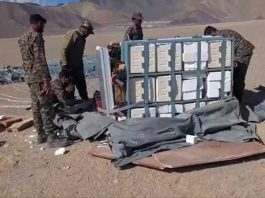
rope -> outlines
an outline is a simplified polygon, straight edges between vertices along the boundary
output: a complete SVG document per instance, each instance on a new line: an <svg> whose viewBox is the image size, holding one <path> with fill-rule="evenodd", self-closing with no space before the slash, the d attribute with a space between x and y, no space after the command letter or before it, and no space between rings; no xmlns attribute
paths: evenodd
<svg viewBox="0 0 265 198"><path fill-rule="evenodd" d="M13 106L5 105L1 105L0 108L19 108L24 109L29 108L29 106L23 105Z"/></svg>
<svg viewBox="0 0 265 198"><path fill-rule="evenodd" d="M28 101L31 99L27 98L21 98L9 95L8 94L0 93L0 95L14 99L23 101L27 100Z"/></svg>
<svg viewBox="0 0 265 198"><path fill-rule="evenodd" d="M17 85L12 81L10 81L10 85L15 89L21 92L25 93L29 93L29 91L24 88L21 88L17 87Z"/></svg>
<svg viewBox="0 0 265 198"><path fill-rule="evenodd" d="M31 103L31 101L22 101L5 98L1 98L0 96L0 100L3 100L11 102L22 103Z"/></svg>

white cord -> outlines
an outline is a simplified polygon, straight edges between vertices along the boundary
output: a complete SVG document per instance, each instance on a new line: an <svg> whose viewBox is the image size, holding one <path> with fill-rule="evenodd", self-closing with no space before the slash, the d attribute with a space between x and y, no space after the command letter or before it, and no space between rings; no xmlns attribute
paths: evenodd
<svg viewBox="0 0 265 198"><path fill-rule="evenodd" d="M8 94L0 93L0 95L5 96L3 97L7 97L18 100L25 101L25 100L30 101L30 99L28 98L21 98L9 95Z"/></svg>
<svg viewBox="0 0 265 198"><path fill-rule="evenodd" d="M31 103L31 101L24 101L14 100L6 98L1 98L0 96L0 100L3 100L11 102L22 103Z"/></svg>
<svg viewBox="0 0 265 198"><path fill-rule="evenodd" d="M27 105L28 106L24 105L20 105L16 106L11 105L13 106L4 105L1 105L0 108L21 108L25 109L31 107Z"/></svg>

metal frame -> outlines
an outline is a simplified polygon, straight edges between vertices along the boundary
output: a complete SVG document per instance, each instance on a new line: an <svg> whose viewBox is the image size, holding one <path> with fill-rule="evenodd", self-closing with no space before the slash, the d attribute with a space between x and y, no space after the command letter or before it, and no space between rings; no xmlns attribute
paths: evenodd
<svg viewBox="0 0 265 198"><path fill-rule="evenodd" d="M103 48L98 46L97 48L98 66L99 64L100 81L101 81L100 85L101 95L101 99L103 104L103 108L108 112L109 112L114 109L114 97L111 79L111 69L109 56L108 51L106 48ZM111 116L109 115L111 114L107 113L107 116Z"/></svg>
<svg viewBox="0 0 265 198"><path fill-rule="evenodd" d="M135 78L142 77L144 80L144 92L145 92L143 104L136 104L134 108L145 108L145 117L150 117L149 107L155 107L157 112L158 106L163 105L171 105L171 116L174 117L176 116L175 104L181 104L196 103L196 107L199 107L201 102L205 102L206 104L211 101L215 101L219 99L231 98L233 91L233 74L234 70L233 66L234 54L234 38L224 38L219 36L217 37L206 37L184 38L165 39L157 40L128 41L122 42L122 60L126 63L127 80L126 99L128 105L132 105L130 101L130 79ZM179 43L182 45L187 42L198 42L198 59L197 57L198 66L197 70L191 71L183 71L183 61L182 64L182 70L178 71L175 71L175 58L176 44ZM157 45L164 44L171 44L170 55L171 53L171 71L165 72L149 72L149 48L150 44L155 44L155 52L156 64L157 62ZM159 102L149 103L149 77L154 77L163 76L166 75L171 75L171 100L167 102ZM197 75L197 86L196 95L197 95L195 100L175 101L176 89L177 88L176 81L176 75L179 74L193 74ZM205 70L201 70L201 42L212 42L214 41L221 41L221 68L209 68L207 63ZM200 79L201 75L206 75L210 72L214 72L215 71L221 71L221 94L220 98L207 98L207 95L201 99L199 98L200 94ZM130 47L140 45L144 45L144 73L134 74L130 73ZM228 97L224 95L224 87L225 71L231 71L231 91ZM226 45L227 41L231 41L231 48L232 52L231 57L231 67L226 67ZM131 116L131 109L128 109L127 117L130 118ZM207 90L207 83L206 85L206 92Z"/></svg>

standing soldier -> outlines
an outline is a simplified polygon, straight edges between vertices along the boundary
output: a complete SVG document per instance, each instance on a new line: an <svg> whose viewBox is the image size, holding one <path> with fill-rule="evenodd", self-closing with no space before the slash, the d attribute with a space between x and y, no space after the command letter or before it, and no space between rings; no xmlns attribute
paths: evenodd
<svg viewBox="0 0 265 198"><path fill-rule="evenodd" d="M238 33L235 31L227 29L222 30L218 30L213 27L209 26L205 28L204 35L221 36L228 38L234 38L234 68L234 75L233 88L234 96L241 102L245 87L245 79L250 61L253 53L254 47L255 49L254 45L244 38Z"/></svg>
<svg viewBox="0 0 265 198"><path fill-rule="evenodd" d="M29 87L30 92L32 101L32 107L34 123L34 126L37 131L38 135L38 144L44 143L48 141L48 146L53 147L63 147L68 145L67 141L59 139L55 133L55 129L53 123L53 117L51 101L49 96L51 88L51 84L50 83L51 79L45 55L44 40L42 35L46 21L41 15L37 14L30 15L30 27L21 37L18 41L22 56L23 63L23 67L25 71L26 81Z"/></svg>
<svg viewBox="0 0 265 198"><path fill-rule="evenodd" d="M73 77L73 81L79 93L80 97L84 100L88 100L87 88L86 83L84 71L83 56L86 42L86 38L91 34L94 34L92 24L88 21L84 21L80 28L78 29L72 30L67 32L64 38L63 47L61 55L61 59L62 69L65 70L69 70L71 73Z"/></svg>
<svg viewBox="0 0 265 198"><path fill-rule="evenodd" d="M124 38L125 41L134 40L143 40L143 35L142 24L142 20L144 19L141 13L139 12L135 12L137 13L133 13L132 18L132 25L126 30Z"/></svg>

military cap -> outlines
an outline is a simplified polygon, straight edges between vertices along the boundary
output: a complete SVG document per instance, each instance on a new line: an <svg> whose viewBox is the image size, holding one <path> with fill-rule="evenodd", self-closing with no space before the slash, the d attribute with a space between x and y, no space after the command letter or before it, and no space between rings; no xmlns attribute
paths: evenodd
<svg viewBox="0 0 265 198"><path fill-rule="evenodd" d="M33 14L31 15L30 16L30 24L36 24L40 22L45 23L48 21L39 14Z"/></svg>
<svg viewBox="0 0 265 198"><path fill-rule="evenodd" d="M114 41L110 41L108 45L107 46L108 49L112 49L113 48L121 46L120 45L118 42Z"/></svg>
<svg viewBox="0 0 265 198"><path fill-rule="evenodd" d="M91 32L89 33L94 34L93 28L94 29L90 21L86 20L85 22L84 20L81 26L87 28L88 30L89 28Z"/></svg>
<svg viewBox="0 0 265 198"><path fill-rule="evenodd" d="M142 15L142 13L138 12L134 12L132 16L132 19L140 20L144 19Z"/></svg>

